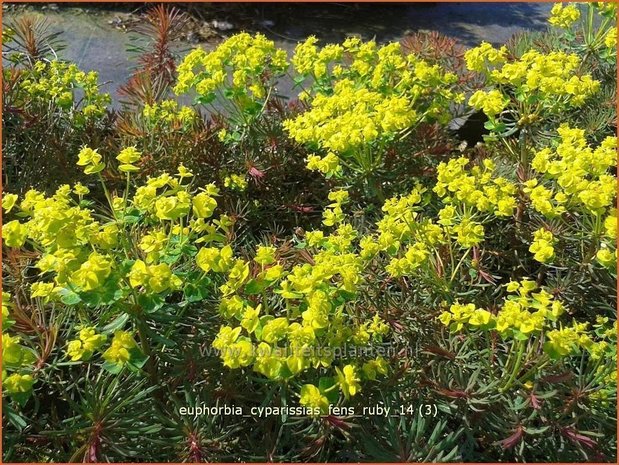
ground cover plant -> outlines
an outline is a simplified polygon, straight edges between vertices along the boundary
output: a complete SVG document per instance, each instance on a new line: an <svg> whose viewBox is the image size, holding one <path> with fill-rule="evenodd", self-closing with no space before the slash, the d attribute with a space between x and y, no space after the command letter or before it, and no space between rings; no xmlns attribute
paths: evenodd
<svg viewBox="0 0 619 465"><path fill-rule="evenodd" d="M554 5L547 32L521 34L500 47L485 43L467 50L439 34L418 33L397 44L352 39L330 45L310 36L289 54L262 34L235 33L209 52L199 47L180 58L170 45L188 19L179 9L158 6L148 12L138 33L147 38L135 59L140 64L122 90L123 103L113 111L96 74L61 60L60 40L35 19L22 19L3 30L3 173L3 274L2 341L3 461L167 462L280 461L376 462L523 461L616 462L617 294L616 125L616 5L607 3ZM464 112L485 123L478 145L461 141L448 124ZM293 83L293 95L281 95L282 82Z"/></svg>

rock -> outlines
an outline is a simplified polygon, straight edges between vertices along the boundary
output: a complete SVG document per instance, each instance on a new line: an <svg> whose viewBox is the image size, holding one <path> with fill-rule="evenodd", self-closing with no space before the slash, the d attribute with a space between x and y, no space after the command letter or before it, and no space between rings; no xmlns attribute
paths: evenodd
<svg viewBox="0 0 619 465"><path fill-rule="evenodd" d="M187 43L188 42L192 44L196 44L200 42L201 38L199 34L194 31L189 31L186 36Z"/></svg>
<svg viewBox="0 0 619 465"><path fill-rule="evenodd" d="M478 110L452 120L448 125L448 129L454 133L459 140L466 142L468 147L472 147L479 142L483 142L483 136L490 133L484 126L485 122L488 121L487 116L480 110Z"/></svg>
<svg viewBox="0 0 619 465"><path fill-rule="evenodd" d="M203 41L209 40L217 36L217 33L212 26L207 23L205 23L198 29L197 34L199 40L205 40Z"/></svg>
<svg viewBox="0 0 619 465"><path fill-rule="evenodd" d="M234 25L227 21L219 20L214 20L211 22L211 26L215 29L222 31L228 31L234 29Z"/></svg>
<svg viewBox="0 0 619 465"><path fill-rule="evenodd" d="M258 24L262 27L270 28L274 26L275 26L275 22L271 20L265 19L266 20L261 20Z"/></svg>

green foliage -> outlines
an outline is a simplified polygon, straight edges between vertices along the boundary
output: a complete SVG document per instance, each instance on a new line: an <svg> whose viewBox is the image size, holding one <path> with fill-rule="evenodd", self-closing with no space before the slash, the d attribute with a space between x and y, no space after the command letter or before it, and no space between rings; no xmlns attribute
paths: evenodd
<svg viewBox="0 0 619 465"><path fill-rule="evenodd" d="M178 64L166 37L177 37L185 15L160 7L150 12L144 34L156 37L140 53L141 68L122 89L125 100L117 113L108 109L109 96L100 93L96 75L54 58L33 33L43 28L26 20L2 34L13 62L4 71L3 119L6 189L3 195L3 461L209 461L447 462L452 461L615 461L616 413L616 233L615 41L613 4L555 5L547 33L521 35L499 49L486 44L459 54L454 43L435 35L413 35L401 45L349 40L319 48L311 37L289 56L263 35L236 34L211 52L195 49ZM487 117L485 143L456 151L459 142L445 128L462 96ZM288 72L303 91L299 101L287 102L277 88ZM194 106L179 105L171 92L198 94Z"/></svg>

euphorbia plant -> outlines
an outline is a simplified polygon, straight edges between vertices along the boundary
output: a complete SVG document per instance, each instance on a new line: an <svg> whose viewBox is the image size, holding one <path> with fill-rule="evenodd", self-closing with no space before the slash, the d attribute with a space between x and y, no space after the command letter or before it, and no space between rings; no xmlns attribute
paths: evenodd
<svg viewBox="0 0 619 465"><path fill-rule="evenodd" d="M308 158L308 168L322 172L328 177L340 177L349 183L364 185L368 196L384 200L384 188L378 180L384 175L384 163L388 150L408 136L421 124L435 121L446 123L450 118L450 104L462 101L463 96L455 91L456 75L424 60L413 54L404 55L399 42L380 46L373 41L363 42L356 38L349 38L340 45L332 44L319 48L315 37L309 37L306 41L298 45L291 60L296 73L295 82L307 87L299 96L308 106L306 111L284 123L288 133L295 141L305 144L315 153Z"/></svg>
<svg viewBox="0 0 619 465"><path fill-rule="evenodd" d="M37 255L35 266L40 272L38 280L30 286L30 296L45 305L60 305L80 314L79 323L69 328L65 351L71 363L94 363L115 374L126 368L136 371L146 370L153 386L161 382L157 375L159 356L152 345L166 334L157 334L150 321L166 315L179 317L187 306L200 301L221 299L218 310L226 323L237 320L233 326L223 325L212 344L220 353L225 367L240 368L252 365L254 370L272 380L288 382L310 371L316 376L303 376L316 384L335 403L338 388L347 398L359 391L361 378L372 380L388 371L384 358L346 363L335 360L339 350L381 341L389 328L378 315L362 315L354 308L354 299L365 261L351 249L356 234L350 225L343 224L342 205L348 200L346 191L336 191L329 196L334 201L325 214L325 224L339 226L331 236L312 235L311 243L323 250L312 255L312 263L275 264L275 247L259 246L251 269L249 261L236 257L228 240L233 222L224 214L214 219L218 189L213 185L194 187L191 173L181 164L175 176L165 173L134 187L131 179L142 154L130 146L117 154L118 170L126 175L125 192L110 192L101 174L107 167L97 150L84 146L77 161L87 175L98 177L109 205L103 208L88 199L89 189L83 185L63 186L51 197L31 189L21 200L11 193L4 198L5 211L18 217L2 226L6 246L32 249ZM305 386L302 390L301 402L324 413L323 399L318 406Z"/></svg>
<svg viewBox="0 0 619 465"><path fill-rule="evenodd" d="M185 306L213 294L216 287L196 269L194 259L199 246L223 244L231 223L224 215L217 220L213 217L218 189L213 185L198 187L191 184L192 174L181 165L176 175L163 174L134 189L131 173L136 171L141 154L131 146L118 153L119 170L127 175L125 192L115 193L107 188L101 172L106 166L97 150L85 146L79 154L78 163L87 175L99 177L109 205L103 207L88 199L89 189L81 184L61 186L52 197L31 189L20 199L13 195L5 195L3 205L7 213L17 218L2 225L6 246L32 249L37 255L35 266L40 272L37 282L31 284L30 297L45 305L64 306L79 315L66 347L68 357L74 363L104 361L102 368L117 374L124 366L140 371L149 356L148 370L155 383L156 357L151 351L152 333L147 320L154 314L181 312Z"/></svg>

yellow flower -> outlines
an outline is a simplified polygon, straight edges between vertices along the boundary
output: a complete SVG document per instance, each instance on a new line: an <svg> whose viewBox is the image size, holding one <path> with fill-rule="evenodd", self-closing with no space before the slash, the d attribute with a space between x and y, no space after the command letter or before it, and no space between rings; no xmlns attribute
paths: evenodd
<svg viewBox="0 0 619 465"><path fill-rule="evenodd" d="M88 194L90 191L87 187L82 184L78 182L74 186L74 193L81 197Z"/></svg>
<svg viewBox="0 0 619 465"><path fill-rule="evenodd" d="M221 354L224 366L233 369L248 366L254 361L254 348L250 340L246 338L239 338L236 342L222 349L222 354Z"/></svg>
<svg viewBox="0 0 619 465"><path fill-rule="evenodd" d="M124 172L129 172L138 171L137 167L133 166L133 163L137 162L141 157L141 153L134 147L129 147L122 150L116 158L116 159L122 163L118 169Z"/></svg>
<svg viewBox="0 0 619 465"><path fill-rule="evenodd" d="M31 283L31 297L33 298L38 297L49 298L52 294L55 288L54 283L42 282Z"/></svg>
<svg viewBox="0 0 619 465"><path fill-rule="evenodd" d="M2 197L2 207L7 213L11 211L11 210L15 205L19 197L15 194L4 194Z"/></svg>
<svg viewBox="0 0 619 465"><path fill-rule="evenodd" d="M469 105L476 109L482 109L485 114L490 117L493 117L502 112L509 102L509 99L504 96L499 90L492 90L488 92L478 90L469 98Z"/></svg>
<svg viewBox="0 0 619 465"><path fill-rule="evenodd" d="M34 383L34 380L32 376L28 374L24 375L16 373L15 372L2 381L2 385L6 392L10 394L26 393L30 391Z"/></svg>
<svg viewBox="0 0 619 465"><path fill-rule="evenodd" d="M200 249L196 257L196 263L203 271L208 272L212 270L216 272L224 272L229 270L233 265L233 251L229 244L220 249L213 247Z"/></svg>
<svg viewBox="0 0 619 465"><path fill-rule="evenodd" d="M72 282L84 291L91 291L101 287L111 273L113 263L109 257L93 252L85 262L81 264L80 268L72 274L71 278Z"/></svg>
<svg viewBox="0 0 619 465"><path fill-rule="evenodd" d="M577 6L570 4L564 7L562 3L556 3L553 7L551 11L551 15L548 21L551 24L558 27L567 29L575 22L580 18L580 12Z"/></svg>
<svg viewBox="0 0 619 465"><path fill-rule="evenodd" d="M259 324L259 319L261 307L259 304L256 308L248 307L245 310L242 316L241 322L241 326L246 329L249 334L255 331Z"/></svg>
<svg viewBox="0 0 619 465"><path fill-rule="evenodd" d="M28 228L16 220L5 223L2 227L2 235L3 241L6 246L13 247L20 247L24 244L26 239L28 235Z"/></svg>
<svg viewBox="0 0 619 465"><path fill-rule="evenodd" d="M480 72L485 71L488 65L495 65L503 63L506 59L507 53L507 47L503 46L499 50L495 49L492 45L486 42L482 42L478 47L468 50L464 56L467 67L470 71L475 71Z"/></svg>
<svg viewBox="0 0 619 465"><path fill-rule="evenodd" d="M19 344L21 338L17 336L11 336L6 333L2 333L2 358L5 365L19 366L22 362L24 358L24 347Z"/></svg>
<svg viewBox="0 0 619 465"><path fill-rule="evenodd" d="M286 336L288 330L289 324L287 318L279 317L281 318L276 318L269 321L264 325L261 337L262 340L270 344L273 344L282 339Z"/></svg>
<svg viewBox="0 0 619 465"><path fill-rule="evenodd" d="M484 326L489 325L493 318L493 316L491 313L486 310L480 309L476 309L471 315L469 319L468 323L473 326Z"/></svg>
<svg viewBox="0 0 619 465"><path fill-rule="evenodd" d="M171 196L159 198L155 203L155 213L158 218L162 220L175 220L189 213L190 204L188 199L185 199L178 196Z"/></svg>
<svg viewBox="0 0 619 465"><path fill-rule="evenodd" d="M219 331L215 339L212 344L213 348L221 351L235 342L238 338L242 330L241 327L232 328L228 326L222 326Z"/></svg>
<svg viewBox="0 0 619 465"><path fill-rule="evenodd" d="M388 371L388 366L386 361L382 357L378 357L363 364L362 371L366 378L371 380L375 380L378 374L386 375Z"/></svg>
<svg viewBox="0 0 619 465"><path fill-rule="evenodd" d="M553 246L554 242L554 237L552 233L543 228L541 228L534 232L534 240L529 249L530 252L534 254L534 259L542 263L546 263L554 257L554 250Z"/></svg>
<svg viewBox="0 0 619 465"><path fill-rule="evenodd" d="M217 201L206 192L200 192L194 196L192 200L193 208L194 215L199 218L208 218L212 215L214 211L217 206Z"/></svg>
<svg viewBox="0 0 619 465"><path fill-rule="evenodd" d="M72 361L87 360L84 356L85 351L84 351L82 343L80 340L73 340L69 342L67 348L67 355Z"/></svg>
<svg viewBox="0 0 619 465"><path fill-rule="evenodd" d="M311 384L306 384L302 386L300 393L300 404L311 409L314 414L327 414L329 411L329 402L326 396L323 395L319 388Z"/></svg>
<svg viewBox="0 0 619 465"><path fill-rule="evenodd" d="M224 186L230 188L234 190L243 191L247 188L248 184L243 174L231 174L231 175L224 177Z"/></svg>
<svg viewBox="0 0 619 465"><path fill-rule="evenodd" d="M111 345L103 354L103 358L109 363L120 365L122 365L131 360L131 356L130 351L137 348L137 344L134 339L131 333L121 330L117 330L114 335Z"/></svg>
<svg viewBox="0 0 619 465"><path fill-rule="evenodd" d="M189 177L193 177L193 173L192 173L182 164L180 164L178 168L178 176L181 178Z"/></svg>
<svg viewBox="0 0 619 465"><path fill-rule="evenodd" d="M597 253L596 256L597 260L604 266L612 269L616 269L617 257L616 251L614 252L612 251L604 245Z"/></svg>
<svg viewBox="0 0 619 465"><path fill-rule="evenodd" d="M552 358L560 358L577 353L581 347L581 343L584 342L581 338L587 324L580 324L576 323L572 326L563 328L558 330L553 330L546 333L547 341L544 345L544 351L548 353Z"/></svg>
<svg viewBox="0 0 619 465"><path fill-rule="evenodd" d="M465 217L460 223L453 228L457 235L457 242L464 247L467 248L473 247L479 244L484 238L484 230L483 225L477 223Z"/></svg>
<svg viewBox="0 0 619 465"><path fill-rule="evenodd" d="M116 158L119 161L124 164L132 164L138 161L141 157L141 153L134 147L128 147L123 149Z"/></svg>
<svg viewBox="0 0 619 465"><path fill-rule="evenodd" d="M105 168L105 164L101 162L102 158L100 154L94 149L84 146L81 150L78 155L78 160L77 165L86 167L84 170L85 174L93 174L97 173L101 171Z"/></svg>
<svg viewBox="0 0 619 465"><path fill-rule="evenodd" d="M360 389L359 379L356 368L352 365L348 364L342 369L336 366L337 377L340 388L344 394L346 398L348 398L355 395Z"/></svg>
<svg viewBox="0 0 619 465"><path fill-rule="evenodd" d="M612 51L616 52L617 42L617 28L613 26L606 35L604 41L605 46Z"/></svg>
<svg viewBox="0 0 619 465"><path fill-rule="evenodd" d="M336 154L330 151L325 157L321 157L317 155L310 155L307 160L307 168L315 171L319 171L326 175L327 178L338 175L342 173L342 167L340 164L340 160Z"/></svg>
<svg viewBox="0 0 619 465"><path fill-rule="evenodd" d="M262 266L272 264L275 260L275 253L277 249L271 246L258 246L255 257L254 256L254 261Z"/></svg>

